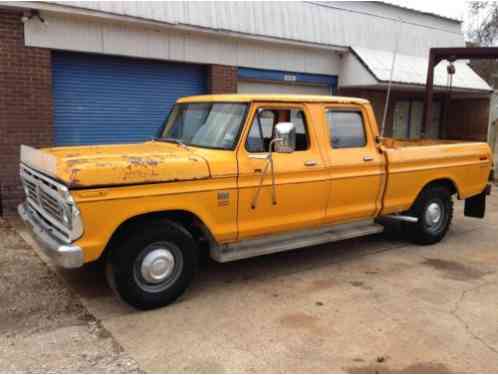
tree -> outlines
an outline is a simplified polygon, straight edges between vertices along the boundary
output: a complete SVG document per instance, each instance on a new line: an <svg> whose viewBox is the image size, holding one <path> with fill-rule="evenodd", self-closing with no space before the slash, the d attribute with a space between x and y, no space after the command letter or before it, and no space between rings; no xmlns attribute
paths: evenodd
<svg viewBox="0 0 498 375"><path fill-rule="evenodd" d="M489 47L498 45L498 3L494 1L470 1L468 5L468 21L467 38L469 41L466 45L473 46ZM498 60L471 60L470 65L491 87L498 87Z"/></svg>

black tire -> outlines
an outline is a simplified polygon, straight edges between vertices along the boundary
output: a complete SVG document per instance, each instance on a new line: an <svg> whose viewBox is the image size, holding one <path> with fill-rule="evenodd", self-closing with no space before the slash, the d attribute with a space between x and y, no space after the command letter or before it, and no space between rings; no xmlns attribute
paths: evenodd
<svg viewBox="0 0 498 375"><path fill-rule="evenodd" d="M169 304L176 300L188 287L196 272L198 260L198 250L197 245L191 234L182 225L166 220L157 221L144 223L131 229L130 233L113 246L107 258L106 275L109 285L123 301L138 309L145 310L161 307ZM153 256L159 253L162 258L162 267L167 267L168 271L164 280L151 282L145 278L151 274L142 272L146 257L152 255L153 259L159 259ZM164 261L164 254L168 256ZM153 269L152 265L147 269Z"/></svg>
<svg viewBox="0 0 498 375"><path fill-rule="evenodd" d="M453 203L450 191L445 186L431 186L424 189L419 195L416 201L412 207L407 213L407 215L417 217L418 223L403 223L405 232L411 241L420 245L429 245L434 244L442 240L450 227L453 216ZM438 208L440 211L440 220L437 214Z"/></svg>

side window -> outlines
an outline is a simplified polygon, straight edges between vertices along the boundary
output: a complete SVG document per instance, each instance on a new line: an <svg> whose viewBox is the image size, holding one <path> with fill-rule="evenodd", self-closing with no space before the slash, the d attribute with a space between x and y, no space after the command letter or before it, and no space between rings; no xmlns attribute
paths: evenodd
<svg viewBox="0 0 498 375"><path fill-rule="evenodd" d="M259 116L255 116L247 139L246 145L246 149L250 152L256 153L257 152L264 152L268 150L269 144L272 138L273 128L276 122L276 114L272 111L268 110L264 110L259 112Z"/></svg>
<svg viewBox="0 0 498 375"><path fill-rule="evenodd" d="M308 149L309 145L309 140L306 121L304 111L297 109L265 109L259 112L259 122L258 120L258 116L255 116L248 135L246 143L246 150L252 153L261 152L268 152L270 142L273 138L274 128L277 123L282 122L291 122L295 125L296 131L296 151L303 151Z"/></svg>
<svg viewBox="0 0 498 375"><path fill-rule="evenodd" d="M290 116L290 121L294 124L296 131L296 151L302 151L307 150L309 145L305 120L305 116L303 110L292 109Z"/></svg>
<svg viewBox="0 0 498 375"><path fill-rule="evenodd" d="M326 114L331 138L331 146L336 149L345 148L355 148L364 147L366 144L366 139L362 116L360 112L350 111L328 110Z"/></svg>

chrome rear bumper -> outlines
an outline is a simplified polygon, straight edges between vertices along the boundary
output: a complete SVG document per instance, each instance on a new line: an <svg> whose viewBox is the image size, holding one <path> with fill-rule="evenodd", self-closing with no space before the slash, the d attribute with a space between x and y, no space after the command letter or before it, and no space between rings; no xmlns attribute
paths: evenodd
<svg viewBox="0 0 498 375"><path fill-rule="evenodd" d="M22 219L31 230L33 239L37 242L43 252L58 265L64 268L76 268L81 267L84 263L84 259L82 249L78 246L71 244L65 244L58 239L51 235L49 231L45 229L42 225L24 204L20 204L18 207L18 213Z"/></svg>

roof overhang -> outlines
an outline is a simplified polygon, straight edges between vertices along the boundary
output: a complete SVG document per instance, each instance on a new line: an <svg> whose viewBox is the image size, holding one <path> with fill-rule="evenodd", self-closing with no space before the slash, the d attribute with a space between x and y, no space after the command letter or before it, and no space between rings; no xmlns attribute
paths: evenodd
<svg viewBox="0 0 498 375"><path fill-rule="evenodd" d="M325 43L320 43L286 38L241 32L224 29L206 27L178 22L172 22L160 21L149 18L145 18L134 15L113 13L91 8L91 2L81 2L61 1L57 2L41 1L5 1L0 3L0 7L21 10L37 10L67 15L86 17L108 21L126 23L168 30L171 29L188 33L195 33L219 37L271 43L289 46L320 49L335 52L340 54L349 52L347 46Z"/></svg>
<svg viewBox="0 0 498 375"><path fill-rule="evenodd" d="M352 47L351 52L344 60L344 65L341 72L339 86L345 88L371 88L382 89L387 88L391 77L391 71L393 56L392 52L362 48ZM397 53L392 80L392 87L396 89L421 91L425 90L428 64L428 57L412 56ZM452 93L489 95L493 90L488 84L463 61L458 61L454 63L456 71L452 79ZM447 65L442 62L434 70L434 86L436 92L448 91L449 78L446 69Z"/></svg>

